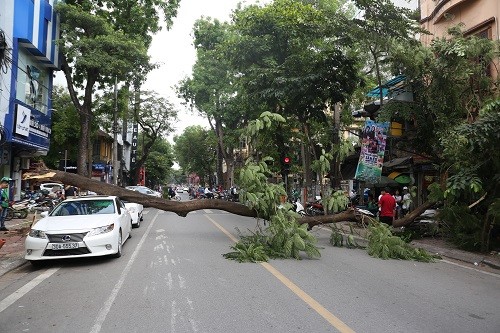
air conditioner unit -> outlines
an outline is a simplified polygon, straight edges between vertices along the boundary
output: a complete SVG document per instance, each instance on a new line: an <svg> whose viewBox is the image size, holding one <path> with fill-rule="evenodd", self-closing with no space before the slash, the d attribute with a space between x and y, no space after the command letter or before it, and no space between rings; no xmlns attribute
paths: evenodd
<svg viewBox="0 0 500 333"><path fill-rule="evenodd" d="M30 159L28 158L21 158L21 164L20 168L23 170L26 170L30 168Z"/></svg>

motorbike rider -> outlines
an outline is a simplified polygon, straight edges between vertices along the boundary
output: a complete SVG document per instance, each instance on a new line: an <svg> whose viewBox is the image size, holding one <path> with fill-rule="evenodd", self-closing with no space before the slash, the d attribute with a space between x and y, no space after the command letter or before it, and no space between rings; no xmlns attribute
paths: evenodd
<svg viewBox="0 0 500 333"><path fill-rule="evenodd" d="M214 197L213 192L209 189L208 185L204 190L204 194L207 199L213 199Z"/></svg>
<svg viewBox="0 0 500 333"><path fill-rule="evenodd" d="M170 187L168 188L168 192L170 199L172 199L176 196L176 192L174 191L172 187Z"/></svg>
<svg viewBox="0 0 500 333"><path fill-rule="evenodd" d="M232 201L238 201L239 197L239 196L236 186L233 185L230 189L230 192Z"/></svg>

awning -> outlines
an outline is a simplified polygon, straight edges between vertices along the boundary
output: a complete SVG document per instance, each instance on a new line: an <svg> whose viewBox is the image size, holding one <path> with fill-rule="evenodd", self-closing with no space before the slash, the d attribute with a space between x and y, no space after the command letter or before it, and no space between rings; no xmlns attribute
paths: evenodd
<svg viewBox="0 0 500 333"><path fill-rule="evenodd" d="M387 177L394 180L395 181L400 184L409 184L411 181L411 176L407 174L405 174L398 172L391 172Z"/></svg>
<svg viewBox="0 0 500 333"><path fill-rule="evenodd" d="M389 94L390 89L394 88L395 87L407 78L406 77L405 75L399 75L388 81L384 84L382 86L382 96L385 97ZM380 87L378 87L373 89L367 93L367 96L372 97L376 97L374 98L380 97Z"/></svg>
<svg viewBox="0 0 500 333"><path fill-rule="evenodd" d="M407 157L402 157L393 159L387 162L383 163L383 167L386 168L391 168L404 166L412 163L412 156L405 156Z"/></svg>
<svg viewBox="0 0 500 333"><path fill-rule="evenodd" d="M399 183L392 179L386 176L381 176L378 182L376 183L367 183L365 184L369 187L371 185L375 187L395 187L399 186Z"/></svg>

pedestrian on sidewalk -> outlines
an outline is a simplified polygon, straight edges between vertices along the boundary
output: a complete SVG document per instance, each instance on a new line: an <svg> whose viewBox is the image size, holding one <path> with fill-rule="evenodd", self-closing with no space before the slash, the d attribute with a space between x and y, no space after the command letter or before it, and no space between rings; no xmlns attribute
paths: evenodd
<svg viewBox="0 0 500 333"><path fill-rule="evenodd" d="M5 226L5 218L6 218L9 205L9 183L12 179L8 177L4 177L0 179L0 231L8 231L8 230Z"/></svg>
<svg viewBox="0 0 500 333"><path fill-rule="evenodd" d="M404 186L406 187L403 187L402 207L402 216L404 216L409 212L412 201L409 191L408 187Z"/></svg>
<svg viewBox="0 0 500 333"><path fill-rule="evenodd" d="M396 205L396 201L390 193L390 188L386 188L381 191L381 196L379 200L380 214L379 221L392 226L394 218L395 211Z"/></svg>

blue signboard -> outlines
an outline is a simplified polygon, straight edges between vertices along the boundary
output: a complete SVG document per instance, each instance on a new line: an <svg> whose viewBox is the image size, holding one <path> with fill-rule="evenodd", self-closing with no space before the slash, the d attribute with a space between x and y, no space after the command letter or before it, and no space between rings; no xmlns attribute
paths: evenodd
<svg viewBox="0 0 500 333"><path fill-rule="evenodd" d="M51 129L51 118L47 115L22 103L16 103L14 106L14 112L11 119L12 125L12 130L8 139L13 142L45 150L49 150Z"/></svg>

